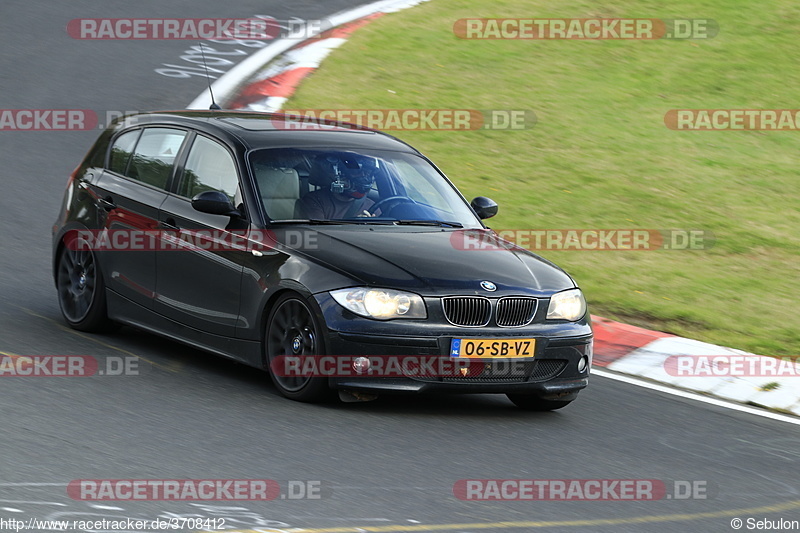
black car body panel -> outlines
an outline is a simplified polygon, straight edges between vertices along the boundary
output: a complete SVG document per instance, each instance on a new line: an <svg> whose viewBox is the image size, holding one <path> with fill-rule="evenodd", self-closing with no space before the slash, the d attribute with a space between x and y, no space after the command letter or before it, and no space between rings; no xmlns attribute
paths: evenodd
<svg viewBox="0 0 800 533"><path fill-rule="evenodd" d="M505 392L571 400L587 384L588 368L578 372L580 359L591 362L592 334L588 311L577 320L547 320L548 305L553 294L578 287L569 275L545 259L502 241L475 217L467 226L399 225L377 219L339 224L325 224L270 220L249 155L255 150L282 148L408 154L435 167L414 148L386 134L327 123L316 129L297 131L280 128L281 116L251 113L179 111L133 115L119 119L107 128L70 178L60 215L53 228L53 268L56 273L66 240L76 231L131 230L156 235L158 242L173 242L198 232L211 232L221 239L254 232L271 236L268 244L246 240L244 246L181 249L95 250L96 262L104 282L108 317L263 369L270 367L265 352L265 326L275 303L290 292L303 301L320 327L316 349L330 355L432 355L448 357L452 338L536 338L536 354L523 377L515 380L332 377L330 387L381 392ZM182 189L191 190L193 150L208 140L229 153L239 180L237 190L229 195L240 217L199 212ZM426 318L380 320L361 316L337 303L330 291L358 287L400 290L423 298ZM535 298L537 308L529 324L504 328L494 321L476 328L453 325L443 311L443 298L478 297L486 300L493 316L502 297ZM461 232L478 232L484 241L495 244L490 250L465 250L458 247ZM158 140L157 148L170 156L147 161L145 136ZM292 173L304 189L309 177L301 172ZM440 172L440 178L466 206L464 199ZM495 285L491 292L480 286L483 280ZM126 153L127 139L138 139ZM110 169L116 164L125 174Z"/></svg>

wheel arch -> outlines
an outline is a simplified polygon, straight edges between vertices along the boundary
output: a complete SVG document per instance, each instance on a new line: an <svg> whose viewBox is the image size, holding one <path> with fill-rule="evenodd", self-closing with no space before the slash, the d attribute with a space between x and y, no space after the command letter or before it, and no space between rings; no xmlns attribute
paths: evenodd
<svg viewBox="0 0 800 533"><path fill-rule="evenodd" d="M54 240L53 253L51 259L51 272L53 279L54 285L57 284L57 267L60 256L65 246L67 238L79 231L88 231L87 227L81 224L73 222L62 227L54 236Z"/></svg>
<svg viewBox="0 0 800 533"><path fill-rule="evenodd" d="M267 322L276 303L284 296L288 294L293 294L297 296L309 307L317 322L320 329L319 336L322 346L323 351L326 352L328 344L327 335L327 326L321 310L312 293L306 287L299 283L295 282L286 282L269 295L262 307L260 316L258 321L259 327L259 338L261 346L261 364L264 369L268 369L268 365L265 341Z"/></svg>

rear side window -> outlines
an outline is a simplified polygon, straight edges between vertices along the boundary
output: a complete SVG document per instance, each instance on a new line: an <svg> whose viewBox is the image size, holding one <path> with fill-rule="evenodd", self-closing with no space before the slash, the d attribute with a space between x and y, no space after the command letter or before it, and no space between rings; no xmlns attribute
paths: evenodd
<svg viewBox="0 0 800 533"><path fill-rule="evenodd" d="M124 133L117 138L112 148L109 163L109 170L122 175L126 175L127 167L129 162L141 130L135 130Z"/></svg>
<svg viewBox="0 0 800 533"><path fill-rule="evenodd" d="M220 191L224 193L234 202L239 185L236 167L230 152L220 144L198 134L192 146L187 159L179 192L181 196L192 198L199 193L207 191Z"/></svg>
<svg viewBox="0 0 800 533"><path fill-rule="evenodd" d="M147 128L142 133L127 169L125 175L131 178L161 189L166 189L168 182L173 170L173 165L186 135L185 131L166 128Z"/></svg>
<svg viewBox="0 0 800 533"><path fill-rule="evenodd" d="M106 155L108 151L110 140L113 134L113 130L107 129L102 132L92 148L90 153L86 159L87 161L87 166L91 168L104 168Z"/></svg>

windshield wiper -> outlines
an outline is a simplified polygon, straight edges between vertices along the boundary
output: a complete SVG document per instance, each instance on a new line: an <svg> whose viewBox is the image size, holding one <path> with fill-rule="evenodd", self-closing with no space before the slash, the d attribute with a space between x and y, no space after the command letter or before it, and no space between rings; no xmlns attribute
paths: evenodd
<svg viewBox="0 0 800 533"><path fill-rule="evenodd" d="M367 217L354 219L287 219L270 221L270 224L300 224L323 225L344 225L383 224L387 225L392 224L392 221L385 221L373 220Z"/></svg>
<svg viewBox="0 0 800 533"><path fill-rule="evenodd" d="M399 225L406 225L429 226L447 227L458 228L463 228L463 224L456 222L433 220L397 220L392 223Z"/></svg>
<svg viewBox="0 0 800 533"><path fill-rule="evenodd" d="M323 225L402 225L445 227L460 228L464 226L460 223L456 222L433 220L396 220L365 217L360 218L344 219L293 219L273 220L269 224L300 224Z"/></svg>

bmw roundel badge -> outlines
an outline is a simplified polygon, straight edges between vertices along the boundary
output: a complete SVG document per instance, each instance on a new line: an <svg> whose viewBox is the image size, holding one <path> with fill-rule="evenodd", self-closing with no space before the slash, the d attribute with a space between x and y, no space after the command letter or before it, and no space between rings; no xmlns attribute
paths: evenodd
<svg viewBox="0 0 800 533"><path fill-rule="evenodd" d="M485 290L491 292L496 291L497 287L493 282L489 281L481 281L480 286Z"/></svg>

